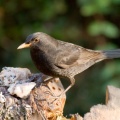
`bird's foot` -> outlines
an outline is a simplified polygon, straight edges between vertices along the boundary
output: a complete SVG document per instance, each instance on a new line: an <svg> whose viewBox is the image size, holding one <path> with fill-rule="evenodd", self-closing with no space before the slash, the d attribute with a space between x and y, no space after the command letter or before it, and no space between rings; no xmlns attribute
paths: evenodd
<svg viewBox="0 0 120 120"><path fill-rule="evenodd" d="M55 99L50 103L54 103L56 101L61 100L59 99L64 97L62 96L65 96L66 91L64 91L59 95L57 96L53 95L51 96Z"/></svg>
<svg viewBox="0 0 120 120"><path fill-rule="evenodd" d="M66 92L74 85L72 84L68 86L61 94L57 96L52 96L55 98L52 102L52 103L59 99L66 94Z"/></svg>

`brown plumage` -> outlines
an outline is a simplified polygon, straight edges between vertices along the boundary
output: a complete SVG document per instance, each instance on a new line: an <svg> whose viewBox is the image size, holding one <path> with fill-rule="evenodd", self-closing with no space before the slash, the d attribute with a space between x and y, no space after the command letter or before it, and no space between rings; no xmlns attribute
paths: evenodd
<svg viewBox="0 0 120 120"><path fill-rule="evenodd" d="M30 47L30 51L32 59L38 69L43 73L50 76L55 77L64 77L69 79L71 83L68 87L64 92L64 93L66 92L74 85L75 81L74 76L80 73L96 63L105 59L119 58L120 56L120 49L114 50L102 51L98 51L87 49L77 45L70 43L57 40L50 36L46 34L41 32L36 32L38 33L34 33L28 36L25 42L26 43L24 43L18 47L18 49L27 48L25 47Z"/></svg>

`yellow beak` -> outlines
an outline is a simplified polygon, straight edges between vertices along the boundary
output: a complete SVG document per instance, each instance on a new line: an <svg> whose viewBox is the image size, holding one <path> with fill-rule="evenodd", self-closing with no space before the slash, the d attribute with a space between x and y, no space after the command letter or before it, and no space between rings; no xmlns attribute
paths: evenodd
<svg viewBox="0 0 120 120"><path fill-rule="evenodd" d="M28 44L24 43L20 45L17 49L21 49L30 47L31 43Z"/></svg>

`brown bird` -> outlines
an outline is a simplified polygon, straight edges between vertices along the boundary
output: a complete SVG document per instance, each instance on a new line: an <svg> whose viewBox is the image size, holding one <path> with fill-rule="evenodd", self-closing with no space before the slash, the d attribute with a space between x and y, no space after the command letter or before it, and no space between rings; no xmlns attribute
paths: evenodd
<svg viewBox="0 0 120 120"><path fill-rule="evenodd" d="M46 34L41 32L36 32L38 33L34 33L28 36L25 42L17 48L20 49L30 47L30 51L32 59L38 69L39 70L43 73L50 76L55 77L64 77L69 79L71 83L63 93L65 93L74 85L75 81L74 77L78 74L85 70L96 63L105 59L119 58L120 56L120 49L114 50L99 51L87 49L77 45L70 43L61 41L54 38Z"/></svg>

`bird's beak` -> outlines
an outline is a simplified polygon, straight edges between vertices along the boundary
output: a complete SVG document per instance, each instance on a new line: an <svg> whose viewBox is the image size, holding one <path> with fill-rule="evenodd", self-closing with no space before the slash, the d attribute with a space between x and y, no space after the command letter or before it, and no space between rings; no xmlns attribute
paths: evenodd
<svg viewBox="0 0 120 120"><path fill-rule="evenodd" d="M31 43L28 44L24 43L20 45L17 49L21 49L30 47Z"/></svg>

